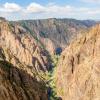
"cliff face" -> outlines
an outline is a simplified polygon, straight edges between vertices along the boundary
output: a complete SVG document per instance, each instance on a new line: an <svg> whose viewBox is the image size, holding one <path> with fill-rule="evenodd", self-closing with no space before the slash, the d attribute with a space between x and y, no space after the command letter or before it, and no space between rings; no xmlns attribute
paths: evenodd
<svg viewBox="0 0 100 100"><path fill-rule="evenodd" d="M87 28L91 27L93 25L97 23L94 21L87 21L89 20L83 21L72 19L45 19L43 20L31 20L21 21L17 22L19 23L24 27L32 34L33 34L33 36L37 37L39 40L50 53L51 54L53 54L56 48L62 47L60 48L64 49L67 45L68 44L69 44L71 40L72 40L76 37L78 36L76 35L80 33L80 31L87 30Z"/></svg>
<svg viewBox="0 0 100 100"><path fill-rule="evenodd" d="M90 32L85 34L75 41L70 44L70 46L68 46L62 54L60 58L57 70L57 89L58 95L60 95L61 96L63 100L99 100L100 98L100 25L96 25L98 26L92 28Z"/></svg>
<svg viewBox="0 0 100 100"><path fill-rule="evenodd" d="M42 75L45 75L45 71L47 70L49 65L48 62L48 54L44 52L44 50L40 48L41 47L37 45L35 41L36 41L32 36L28 34L26 30L24 28L17 24L13 26L14 25L10 25L10 23L5 20L2 20L1 18L0 23L0 92L0 100L39 100L47 100L47 95L46 90L45 81L42 77Z"/></svg>
<svg viewBox="0 0 100 100"><path fill-rule="evenodd" d="M29 35L25 29L17 24L13 25L15 26L9 25L11 24L6 21L4 23L4 21L0 23L0 48L1 46L4 50L4 51L7 55L6 54L6 59L15 65L16 65L21 62L21 64L28 66L30 68L36 68L38 72L40 68L43 71L45 71L47 68L48 59L47 58L48 55L44 52L44 50L39 47L37 43L36 45L36 41L30 34Z"/></svg>

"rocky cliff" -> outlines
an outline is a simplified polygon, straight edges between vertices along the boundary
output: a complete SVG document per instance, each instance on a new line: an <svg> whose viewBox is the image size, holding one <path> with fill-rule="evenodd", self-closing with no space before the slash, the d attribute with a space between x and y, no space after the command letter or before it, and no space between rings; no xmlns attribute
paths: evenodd
<svg viewBox="0 0 100 100"><path fill-rule="evenodd" d="M32 68L33 65L37 70L40 69L43 71L45 71L47 69L48 65L47 66L48 61L47 56L48 56L44 49L43 49L37 44L35 39L28 33L27 33L26 29L17 24L12 25L8 22L6 21L4 21L0 23L0 47L2 47L3 48L5 53L7 53L6 58L9 61L15 65L16 65L21 62L24 65L29 66L27 67ZM40 66L37 66L38 65Z"/></svg>
<svg viewBox="0 0 100 100"><path fill-rule="evenodd" d="M100 98L100 24L91 29L89 33L86 33L78 38L77 40L73 42L65 49L60 58L57 70L57 75L56 73L57 79L56 78L57 89L58 95L62 97L63 100L99 100Z"/></svg>
<svg viewBox="0 0 100 100"><path fill-rule="evenodd" d="M0 19L0 100L47 100L47 95L45 83L45 79L43 79L43 75L45 75L45 71L48 70L49 63L47 62L51 62L48 59L48 55L43 48L39 47L41 46L37 44L35 39L29 34L27 32L23 27L17 24L12 25L7 21L4 19Z"/></svg>
<svg viewBox="0 0 100 100"><path fill-rule="evenodd" d="M42 82L38 82L34 77L29 74L24 70L16 67L17 66L14 66L10 63L6 61L0 61L0 100L48 100L47 98L47 94L45 84Z"/></svg>
<svg viewBox="0 0 100 100"><path fill-rule="evenodd" d="M71 19L62 19L64 20L58 19L37 20L33 21L31 20L25 21L9 22L5 19L0 17L0 92L0 100L46 100L50 99L51 95L55 96L56 93L51 93L53 88L49 86L50 82L52 83L52 79L53 80L51 76L53 69L49 74L51 75L46 75L48 70L52 69L52 67L56 66L57 62L58 59L60 55L55 55L55 57L54 58L49 55L53 54L55 50L57 52L54 54L61 53L64 48L73 40L77 37L78 34L84 30L86 31L88 28L97 23L93 21L82 21ZM66 49L65 49L60 58L60 60L58 66L56 75L57 89L58 95L57 100L61 100L61 98L64 100L90 100L95 98L98 100L100 94L99 93L99 68L98 70L99 62L99 35L100 25L99 25L94 28L88 34L84 33L82 37L75 42L71 43L71 45ZM51 57L54 61L52 64ZM48 85L49 89L46 89ZM50 78L49 80L46 78ZM54 86L55 88L55 83Z"/></svg>
<svg viewBox="0 0 100 100"><path fill-rule="evenodd" d="M72 40L76 37L77 37L78 34L85 30L86 32L87 28L88 28L96 24L96 22L91 20L86 20L80 21L82 20L68 19L61 19L51 18L51 19L35 20L26 20L16 22L19 23L21 25L35 37L39 40L39 41L36 42L39 42L40 41L48 51L49 51L50 54L53 54L55 51L55 49L60 47L60 48L64 49L70 42Z"/></svg>

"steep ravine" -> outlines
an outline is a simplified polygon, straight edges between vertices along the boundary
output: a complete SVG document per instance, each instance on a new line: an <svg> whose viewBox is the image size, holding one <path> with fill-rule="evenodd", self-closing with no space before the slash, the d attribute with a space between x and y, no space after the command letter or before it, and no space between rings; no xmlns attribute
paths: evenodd
<svg viewBox="0 0 100 100"><path fill-rule="evenodd" d="M52 70L50 70L47 74L47 81L48 93L47 91L48 95L48 100L63 100L58 96L57 95L56 82L55 80L56 76L55 76L58 62L58 60L60 56L61 55L55 55L53 56L52 57L52 63L53 67Z"/></svg>
<svg viewBox="0 0 100 100"><path fill-rule="evenodd" d="M57 56L57 55L51 57L48 52L48 50L47 52L43 46L42 48L42 44L37 42L37 40L35 37L28 33L30 31L28 31L23 27L18 24L17 23L13 24L9 22L5 19L0 19L0 92L0 100L43 100L59 100L59 97L56 96L56 93L54 85L51 83L54 83L53 73L54 69L52 67L56 66L58 57ZM62 52L58 50L58 52L56 53L58 53Z"/></svg>
<svg viewBox="0 0 100 100"><path fill-rule="evenodd" d="M48 19L34 20L25 20L14 22L11 23L17 23L24 27L27 31L29 31L36 39L37 37L38 42L37 40L38 43L42 43L45 48L51 55L54 54L55 50L55 49L61 47L59 48L65 49L68 44L75 38L76 38L78 34L82 32L83 33L85 33L81 31L85 31L89 28L97 23L96 21L90 20L83 20L69 19L65 18L67 19L61 19L52 18Z"/></svg>
<svg viewBox="0 0 100 100"><path fill-rule="evenodd" d="M86 29L96 23L92 23L94 24L88 26L84 24L80 21L72 20L63 20L51 19L39 21L32 21L33 26L31 27L29 26L25 26L23 27L20 22L9 22L3 18L1 18L0 21L0 100L99 100L100 94L99 95L100 91L99 70L99 63L100 45L99 41L100 35L100 25L98 25L92 29L89 33L82 33L82 36L75 41L73 42L62 52L59 42L58 42L59 46L54 42L50 42L50 47L53 47L54 43L55 44L55 48L53 48L54 52L54 55L50 55L50 51L52 52L52 50L47 50L48 47L44 46L44 43L40 41L43 40L48 37L43 36L47 35L42 32L42 37L37 31L41 31L41 29L47 30L51 32L52 34L47 34L51 36L50 41L57 35L58 30L61 37L68 35L68 33L66 34L66 30L64 31L65 33L62 35L63 30L62 29L66 27L67 23L64 22L66 22L70 23L69 24L66 28L70 27L71 31L72 30L70 35L76 36L73 33L77 34L78 33L80 29L79 28L88 30ZM41 36L37 38L34 33L36 33ZM54 40L59 41L59 37ZM25 21L23 21L28 23L26 24L32 23L30 22ZM71 37L67 37L69 40L70 42ZM66 40L63 45L67 44ZM47 24L47 29L45 29L45 28ZM35 29L37 25L38 29ZM62 26L60 30L59 29L60 26ZM53 29L49 30L49 27ZM54 33L55 33L53 38L53 32ZM73 28L74 30L76 32L73 32ZM71 25L74 23L74 26ZM47 22L49 22L49 26L48 24Z"/></svg>

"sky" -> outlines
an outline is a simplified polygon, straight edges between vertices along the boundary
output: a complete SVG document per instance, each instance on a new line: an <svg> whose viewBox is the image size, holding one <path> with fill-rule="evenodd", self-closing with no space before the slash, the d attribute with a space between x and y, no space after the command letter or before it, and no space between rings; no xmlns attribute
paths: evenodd
<svg viewBox="0 0 100 100"><path fill-rule="evenodd" d="M100 0L0 0L0 17L4 17L9 20L15 20L34 19L38 19L55 18L73 18L81 20L91 19L96 20L100 20Z"/></svg>

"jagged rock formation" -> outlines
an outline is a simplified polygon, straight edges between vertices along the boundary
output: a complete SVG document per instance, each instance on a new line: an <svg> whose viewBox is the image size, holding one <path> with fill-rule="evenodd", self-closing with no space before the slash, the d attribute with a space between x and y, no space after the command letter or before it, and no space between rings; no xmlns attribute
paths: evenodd
<svg viewBox="0 0 100 100"><path fill-rule="evenodd" d="M57 89L58 95L60 95L61 96L63 100L99 100L100 98L100 25L96 25L98 26L92 28L90 32L83 35L78 39L70 44L70 46L68 46L62 54L60 58L57 70Z"/></svg>
<svg viewBox="0 0 100 100"><path fill-rule="evenodd" d="M7 53L6 55L6 59L15 65L17 65L19 61L20 63L21 61L21 64L28 66L31 68L36 68L39 72L39 68L40 69L45 71L47 69L48 65L47 66L48 62L47 56L43 49L42 49L36 44L36 40L29 34L27 32L24 28L16 24L14 26L10 25L7 21L5 22L1 22L0 25L0 47L2 47L3 48L5 53ZM35 67L32 67L33 66Z"/></svg>
<svg viewBox="0 0 100 100"><path fill-rule="evenodd" d="M35 39L29 34L27 32L23 27L17 24L11 25L8 21L1 19L0 20L0 100L47 100L47 95L46 91L45 80L43 79L43 75L45 75L45 71L48 70L49 66L48 55L44 50L45 49L41 49L39 45L37 44Z"/></svg>
<svg viewBox="0 0 100 100"><path fill-rule="evenodd" d="M96 22L95 21L87 20L82 21L73 19L62 19L50 18L52 19L36 20L27 20L17 22L19 23L24 27L32 34L33 34L34 37L37 37L38 40L41 41L41 42L44 46L49 52L51 54L53 54L56 48L62 47L60 48L64 49L67 45L68 44L69 44L71 40L73 40L76 36L77 38L77 34L81 33L79 32L85 30L86 32L87 28L88 28L96 24Z"/></svg>
<svg viewBox="0 0 100 100"><path fill-rule="evenodd" d="M39 82L29 74L25 71L21 69L16 67L17 66L14 66L8 62L6 61L2 58L2 60L0 60L0 100L47 100L46 88L44 83L43 82ZM1 52L0 54L1 56Z"/></svg>

